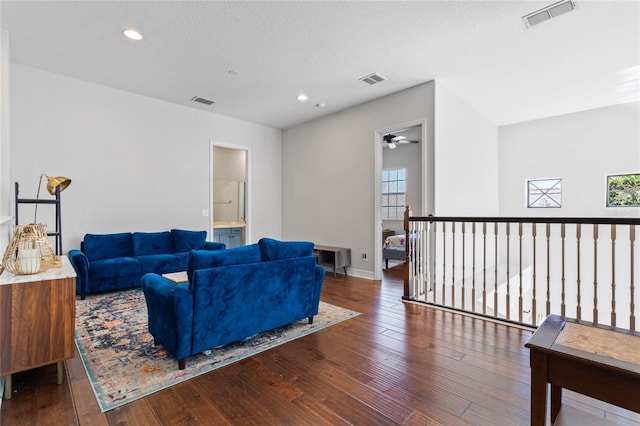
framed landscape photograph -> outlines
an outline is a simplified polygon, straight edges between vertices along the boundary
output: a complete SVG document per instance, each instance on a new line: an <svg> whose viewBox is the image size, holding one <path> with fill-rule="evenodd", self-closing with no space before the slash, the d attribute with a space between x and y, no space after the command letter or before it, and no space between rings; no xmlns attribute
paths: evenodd
<svg viewBox="0 0 640 426"><path fill-rule="evenodd" d="M606 207L636 207L640 206L640 173L634 174L610 175L606 177L607 191L607 198Z"/></svg>

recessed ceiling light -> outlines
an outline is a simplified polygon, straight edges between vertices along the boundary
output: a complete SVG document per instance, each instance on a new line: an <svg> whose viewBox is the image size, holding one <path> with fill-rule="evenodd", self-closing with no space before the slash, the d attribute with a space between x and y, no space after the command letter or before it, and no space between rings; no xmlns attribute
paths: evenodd
<svg viewBox="0 0 640 426"><path fill-rule="evenodd" d="M135 30L131 29L124 29L123 32L124 36L132 40L138 41L142 40L143 37L141 33Z"/></svg>
<svg viewBox="0 0 640 426"><path fill-rule="evenodd" d="M308 100L308 96L305 94L300 94L297 96L297 100L301 101L305 101Z"/></svg>

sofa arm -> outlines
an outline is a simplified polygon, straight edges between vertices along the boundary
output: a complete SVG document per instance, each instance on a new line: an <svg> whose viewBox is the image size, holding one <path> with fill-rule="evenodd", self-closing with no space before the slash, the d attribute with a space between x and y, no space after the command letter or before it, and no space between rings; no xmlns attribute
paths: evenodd
<svg viewBox="0 0 640 426"><path fill-rule="evenodd" d="M76 280L76 293L81 295L81 298L84 299L85 295L90 292L89 279L89 274L90 266L89 261L85 254L82 251L75 249L69 251L68 256L69 260L73 267L77 275Z"/></svg>
<svg viewBox="0 0 640 426"><path fill-rule="evenodd" d="M314 306L318 306L320 299L322 289L325 275L326 271L324 267L316 265L315 267L314 282L314 294L313 298Z"/></svg>
<svg viewBox="0 0 640 426"><path fill-rule="evenodd" d="M191 355L191 345L193 329L193 295L186 284L177 284L157 274L149 273L143 276L141 280L141 286L145 296L147 306L149 331L153 336L156 342L162 344L163 348L179 361Z"/></svg>
<svg viewBox="0 0 640 426"><path fill-rule="evenodd" d="M207 250L222 250L226 248L226 245L223 243L216 242L212 242L206 241L205 244L204 249Z"/></svg>

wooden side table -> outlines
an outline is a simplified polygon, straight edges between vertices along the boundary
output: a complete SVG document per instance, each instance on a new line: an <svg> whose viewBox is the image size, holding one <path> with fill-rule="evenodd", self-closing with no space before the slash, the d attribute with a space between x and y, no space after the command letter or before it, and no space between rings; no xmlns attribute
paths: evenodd
<svg viewBox="0 0 640 426"><path fill-rule="evenodd" d="M568 319L555 315L549 315L538 328L525 346L530 349L531 383L531 426L544 426L546 421L547 383L551 384L551 424L556 420L562 403L562 388L566 388L585 395L640 413L640 400L637 396L640 388L640 333Z"/></svg>
<svg viewBox="0 0 640 426"><path fill-rule="evenodd" d="M61 256L61 268L52 268L39 274L27 275L14 275L5 270L0 276L0 376L6 376L4 398L11 399L11 374L58 362L58 385L63 382L63 361L74 357L75 301L75 283L76 273L66 256Z"/></svg>
<svg viewBox="0 0 640 426"><path fill-rule="evenodd" d="M344 270L345 276L347 276L347 267L350 266L351 258L351 252L350 248L335 247L331 246L315 245L314 248L314 254L317 259L317 264L325 266L332 266L334 277L336 277L336 268L343 268Z"/></svg>

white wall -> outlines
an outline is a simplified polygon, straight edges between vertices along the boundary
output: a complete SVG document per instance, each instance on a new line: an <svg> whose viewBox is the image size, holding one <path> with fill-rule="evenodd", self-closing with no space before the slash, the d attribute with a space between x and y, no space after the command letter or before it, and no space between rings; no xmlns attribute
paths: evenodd
<svg viewBox="0 0 640 426"><path fill-rule="evenodd" d="M213 158L214 164L213 169L213 180L225 180L240 181L244 182L246 179L246 151L215 146L213 148Z"/></svg>
<svg viewBox="0 0 640 426"><path fill-rule="evenodd" d="M72 184L62 193L63 251L78 247L84 233L104 233L124 231L156 231L174 228L208 229L210 220L201 213L209 208L210 179L209 160L211 139L250 149L251 155L252 197L248 214L255 239L265 236L279 238L281 234L281 134L280 130L172 104L20 65L13 64L11 77L11 189L14 181L19 181L21 197L35 197L39 174L62 175L72 178ZM47 206L40 206L37 221L53 225L53 218L46 215ZM32 221L32 207L26 206L20 214L20 223ZM44 189L40 194L49 197Z"/></svg>
<svg viewBox="0 0 640 426"><path fill-rule="evenodd" d="M361 253L367 253L370 259L374 250L374 189L375 176L374 149L382 149L374 140L375 130L427 118L427 145L433 147L433 81L395 94L393 94L283 131L283 239L311 240L318 244L348 247L352 252L352 274L373 277L374 262L362 260Z"/></svg>
<svg viewBox="0 0 640 426"><path fill-rule="evenodd" d="M498 127L477 111L473 109L447 88L445 84L436 81L435 96L435 136L436 146L435 159L436 205L435 216L497 216L499 203L498 196Z"/></svg>
<svg viewBox="0 0 640 426"><path fill-rule="evenodd" d="M12 202L10 195L10 165L9 161L10 157L10 107L9 103L10 97L10 64L11 60L9 39L9 35L7 31L1 30L0 49L0 256L3 256L5 250L9 243L12 234L14 222L10 214L10 210Z"/></svg>
<svg viewBox="0 0 640 426"><path fill-rule="evenodd" d="M640 102L619 105L504 126L499 129L500 141L499 147L500 169L500 216L600 217L617 216L638 216L640 209L628 207L606 208L606 174L640 173ZM551 209L526 209L526 179L562 178L562 207Z"/></svg>
<svg viewBox="0 0 640 426"><path fill-rule="evenodd" d="M3 256L10 239L12 222L9 216L9 208L10 204L9 195L9 129L9 76L10 62L9 35L6 30L0 30L0 256ZM4 394L5 377L0 377L0 394ZM0 398L0 407L2 402Z"/></svg>

